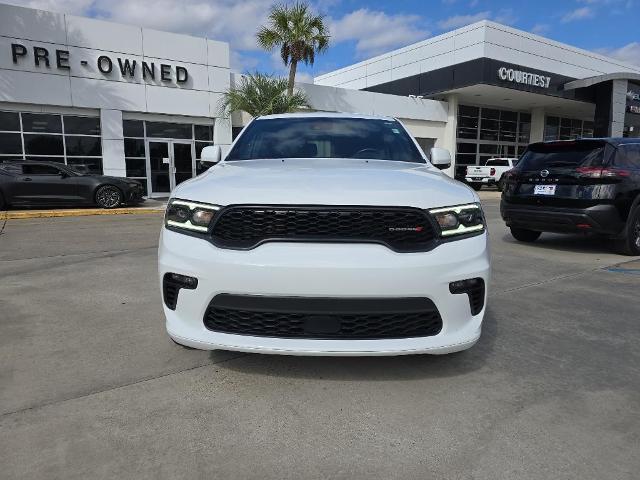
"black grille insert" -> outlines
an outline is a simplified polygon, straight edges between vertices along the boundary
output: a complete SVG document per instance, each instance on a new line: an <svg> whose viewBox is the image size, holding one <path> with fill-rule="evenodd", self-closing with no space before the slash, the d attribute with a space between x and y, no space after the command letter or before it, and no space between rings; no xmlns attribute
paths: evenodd
<svg viewBox="0 0 640 480"><path fill-rule="evenodd" d="M383 339L436 336L442 329L442 320L437 309L431 300L424 298L376 299L361 299L284 297L272 297L220 294L212 300L204 315L204 324L208 330L224 333L269 337L319 339Z"/></svg>
<svg viewBox="0 0 640 480"><path fill-rule="evenodd" d="M238 205L226 207L217 217L212 228L212 240L218 247L236 249L251 249L267 241L300 241L378 243L383 244L396 251L403 252L427 251L435 247L436 237L435 229L428 214L420 209L408 207L362 207L340 206L256 206Z"/></svg>

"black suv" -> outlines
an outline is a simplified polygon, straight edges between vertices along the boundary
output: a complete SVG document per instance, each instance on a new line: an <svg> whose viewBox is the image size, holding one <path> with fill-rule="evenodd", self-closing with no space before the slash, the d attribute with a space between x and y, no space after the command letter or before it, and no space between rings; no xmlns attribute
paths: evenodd
<svg viewBox="0 0 640 480"><path fill-rule="evenodd" d="M533 242L544 232L569 233L582 232L598 234L613 239L617 251L629 255L640 255L640 138L604 138L534 143L529 146L516 167L505 174L501 205L501 214L512 234L518 241Z"/></svg>

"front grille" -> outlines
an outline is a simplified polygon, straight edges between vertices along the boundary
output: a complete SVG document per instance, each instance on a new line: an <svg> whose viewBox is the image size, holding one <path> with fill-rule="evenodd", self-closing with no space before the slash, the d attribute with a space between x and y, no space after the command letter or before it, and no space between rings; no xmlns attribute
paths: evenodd
<svg viewBox="0 0 640 480"><path fill-rule="evenodd" d="M436 237L435 230L427 213L417 208L403 207L345 207L323 206L318 207L240 206L231 206L225 208L218 216L212 228L212 240L219 247L237 249L251 249L267 241L351 242L383 244L396 251L405 252L425 251L434 248Z"/></svg>
<svg viewBox="0 0 640 480"><path fill-rule="evenodd" d="M436 336L442 328L442 320L438 311L433 302L425 298L387 299L348 299L326 298L276 297L246 296L222 294L215 297L207 308L204 317L204 324L206 328L215 332L266 337L317 339L383 339Z"/></svg>

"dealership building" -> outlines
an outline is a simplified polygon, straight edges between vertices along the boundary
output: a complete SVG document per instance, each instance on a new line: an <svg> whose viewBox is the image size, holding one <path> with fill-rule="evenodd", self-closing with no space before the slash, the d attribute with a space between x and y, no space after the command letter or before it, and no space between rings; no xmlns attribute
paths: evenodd
<svg viewBox="0 0 640 480"><path fill-rule="evenodd" d="M17 158L53 160L71 165L86 165L94 172L140 179L149 196L165 196L175 185L201 172L198 161L202 147L216 143L227 148L248 118L239 114L225 119L220 112L221 96L238 77L230 71L228 43L69 15L0 4L0 161ZM529 142L595 136L640 136L640 67L488 21L482 21L315 78L313 84L299 84L313 110L394 116L400 118L425 151L434 145L451 150L456 161L449 174L469 164L480 164L494 156L514 156L521 153Z"/></svg>

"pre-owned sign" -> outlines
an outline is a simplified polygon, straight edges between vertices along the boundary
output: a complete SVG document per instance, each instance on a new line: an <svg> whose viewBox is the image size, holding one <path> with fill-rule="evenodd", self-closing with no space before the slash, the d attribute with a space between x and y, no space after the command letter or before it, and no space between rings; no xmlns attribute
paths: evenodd
<svg viewBox="0 0 640 480"><path fill-rule="evenodd" d="M135 78L136 70L140 72L143 79L156 80L156 73L159 73L159 79L164 82L174 81L179 84L187 83L189 77L188 70L184 67L161 63L157 68L155 62L139 61L120 57L113 59L107 55L101 55L97 58L96 65L98 70L105 75L111 74L115 64L123 77ZM46 47L34 46L32 50L33 61L35 66L43 66L50 68L55 58L55 68L65 70L71 70L70 51L58 49L51 53ZM28 47L18 43L11 43L12 62L17 65L26 60L30 56ZM80 60L80 66L88 66L87 60Z"/></svg>
<svg viewBox="0 0 640 480"><path fill-rule="evenodd" d="M498 76L501 80L516 83L530 85L546 89L550 87L551 77L505 67L500 67L498 70Z"/></svg>

